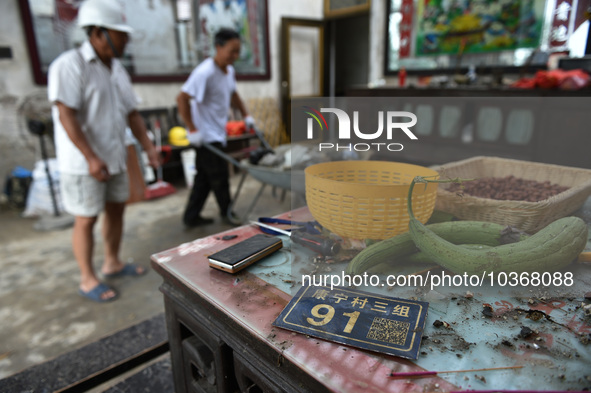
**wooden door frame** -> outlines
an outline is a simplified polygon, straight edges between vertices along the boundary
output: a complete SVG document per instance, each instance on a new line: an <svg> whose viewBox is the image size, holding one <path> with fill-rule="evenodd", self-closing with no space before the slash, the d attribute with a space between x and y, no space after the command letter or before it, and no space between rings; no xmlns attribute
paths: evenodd
<svg viewBox="0 0 591 393"><path fill-rule="evenodd" d="M325 65L325 42L326 36L325 31L326 25L326 21L321 19L311 19L283 17L281 21L281 46L282 50L281 57L281 77L280 88L282 113L283 121L289 136L291 139L291 105L290 66L290 59L289 28L293 26L311 27L318 28L320 33L319 42L319 96L323 96L325 89L324 83Z"/></svg>

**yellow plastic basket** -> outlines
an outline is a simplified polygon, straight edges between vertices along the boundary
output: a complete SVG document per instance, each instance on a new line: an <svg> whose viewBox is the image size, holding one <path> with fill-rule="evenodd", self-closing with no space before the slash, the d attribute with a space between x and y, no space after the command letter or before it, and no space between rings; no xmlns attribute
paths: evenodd
<svg viewBox="0 0 591 393"><path fill-rule="evenodd" d="M407 208L408 187L415 176L438 176L437 172L425 167L402 163L378 161L336 161L311 165L305 169L306 200L311 214L321 225L340 236L358 239L385 239L407 231L409 218ZM412 205L415 216L424 223L429 219L435 206L438 183L416 184L413 193Z"/></svg>

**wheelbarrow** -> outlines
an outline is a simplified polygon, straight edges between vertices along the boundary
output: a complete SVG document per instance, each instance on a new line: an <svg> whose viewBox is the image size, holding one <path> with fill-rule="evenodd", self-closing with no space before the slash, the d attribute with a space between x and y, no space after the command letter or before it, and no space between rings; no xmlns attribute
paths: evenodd
<svg viewBox="0 0 591 393"><path fill-rule="evenodd" d="M267 185L278 188L285 191L292 191L292 185L296 187L293 191L302 195L305 193L304 170L283 170L279 168L269 167L254 165L245 160L240 161L208 143L204 143L203 146L230 163L241 169L242 175L227 212L227 219L235 225L239 225L246 221L250 213L251 213ZM247 175L250 175L261 183L261 185L245 214L238 220L233 217L232 213ZM255 133L265 148L272 152L272 148L261 135L260 131L254 129Z"/></svg>

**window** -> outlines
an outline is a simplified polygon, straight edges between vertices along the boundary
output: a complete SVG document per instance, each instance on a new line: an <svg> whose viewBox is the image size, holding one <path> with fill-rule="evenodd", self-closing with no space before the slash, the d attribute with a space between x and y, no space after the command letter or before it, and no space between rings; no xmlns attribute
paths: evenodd
<svg viewBox="0 0 591 393"><path fill-rule="evenodd" d="M439 133L442 137L447 138L457 138L460 133L460 124L462 116L460 108L446 105L447 106L443 106L440 112Z"/></svg>
<svg viewBox="0 0 591 393"><path fill-rule="evenodd" d="M512 110L507 117L507 121L505 138L508 143L518 145L527 145L531 140L533 136L534 126L534 116L531 110L526 110L521 109L517 110Z"/></svg>
<svg viewBox="0 0 591 393"><path fill-rule="evenodd" d="M428 105L417 105L415 114L420 121L418 121L415 127L416 131L418 135L427 136L432 134L434 119L434 111L432 106Z"/></svg>
<svg viewBox="0 0 591 393"><path fill-rule="evenodd" d="M501 135L503 127L503 114L499 108L491 107L484 107L479 110L476 123L477 124L476 131L477 139L486 142L493 142L498 141Z"/></svg>

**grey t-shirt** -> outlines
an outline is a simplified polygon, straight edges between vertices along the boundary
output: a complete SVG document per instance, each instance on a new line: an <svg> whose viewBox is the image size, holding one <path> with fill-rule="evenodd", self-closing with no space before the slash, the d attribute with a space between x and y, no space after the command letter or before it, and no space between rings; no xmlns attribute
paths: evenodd
<svg viewBox="0 0 591 393"><path fill-rule="evenodd" d="M199 132L203 132L203 142L208 143L217 142L226 143L226 125L228 118L231 100L232 95L236 88L235 75L234 67L228 65L226 74L216 65L212 58L208 58L195 68L183 86L181 90L189 95L193 98L191 108L192 119Z"/></svg>

